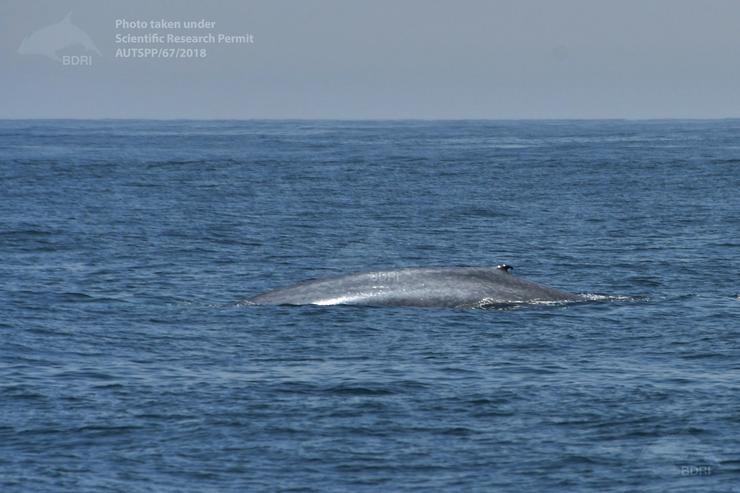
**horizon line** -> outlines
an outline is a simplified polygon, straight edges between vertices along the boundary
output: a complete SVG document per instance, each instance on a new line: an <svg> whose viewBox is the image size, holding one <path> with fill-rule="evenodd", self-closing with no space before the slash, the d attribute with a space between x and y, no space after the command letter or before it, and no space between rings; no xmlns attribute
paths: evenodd
<svg viewBox="0 0 740 493"><path fill-rule="evenodd" d="M365 121L369 122L378 121L511 121L708 121L739 120L740 116L708 117L373 117L369 118L365 117L253 117L152 117L4 117L0 116L0 121L57 121L64 120L87 121L351 121L358 122Z"/></svg>

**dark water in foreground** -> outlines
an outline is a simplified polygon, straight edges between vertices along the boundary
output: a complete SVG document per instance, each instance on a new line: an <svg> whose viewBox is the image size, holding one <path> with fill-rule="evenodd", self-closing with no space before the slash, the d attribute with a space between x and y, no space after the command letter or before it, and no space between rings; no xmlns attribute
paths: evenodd
<svg viewBox="0 0 740 493"><path fill-rule="evenodd" d="M740 122L170 122L0 121L0 491L417 491L728 491L740 489ZM514 264L516 274L570 291L622 297L608 302L498 310L331 307L236 307L235 300L306 278L393 266Z"/></svg>

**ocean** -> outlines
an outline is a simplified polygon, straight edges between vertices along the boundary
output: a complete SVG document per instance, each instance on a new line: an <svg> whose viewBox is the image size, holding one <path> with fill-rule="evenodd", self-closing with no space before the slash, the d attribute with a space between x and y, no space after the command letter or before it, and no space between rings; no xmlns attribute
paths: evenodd
<svg viewBox="0 0 740 493"><path fill-rule="evenodd" d="M0 120L0 490L4 492L405 491L740 491L740 120L678 121L266 121ZM499 309L450 309L329 306L238 306L240 299L303 280L359 271L412 266L494 266L503 262L514 266L516 275L602 301Z"/></svg>

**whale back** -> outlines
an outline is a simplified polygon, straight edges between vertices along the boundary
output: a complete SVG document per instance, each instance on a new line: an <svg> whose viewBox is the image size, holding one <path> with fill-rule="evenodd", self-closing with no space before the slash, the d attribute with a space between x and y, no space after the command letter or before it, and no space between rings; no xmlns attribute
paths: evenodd
<svg viewBox="0 0 740 493"><path fill-rule="evenodd" d="M307 281L288 287L274 290L246 300L246 304L303 305L336 305L340 304L382 306L455 307L471 307L502 304L577 300L580 296L525 280L493 267L450 267L444 268L414 268L358 273L324 279Z"/></svg>

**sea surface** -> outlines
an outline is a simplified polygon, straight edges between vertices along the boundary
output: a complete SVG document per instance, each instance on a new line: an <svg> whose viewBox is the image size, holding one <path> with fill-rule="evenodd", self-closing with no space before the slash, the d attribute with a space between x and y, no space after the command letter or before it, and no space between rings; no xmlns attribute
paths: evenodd
<svg viewBox="0 0 740 493"><path fill-rule="evenodd" d="M740 491L740 120L680 121L59 121L0 121L0 488L1 492L521 491ZM515 275L570 291L594 295L595 302L485 310L400 308L237 306L240 299L298 281L363 270L409 266L499 265L513 264Z"/></svg>

